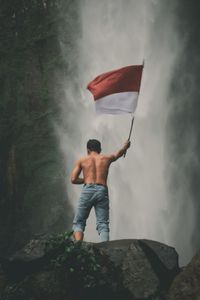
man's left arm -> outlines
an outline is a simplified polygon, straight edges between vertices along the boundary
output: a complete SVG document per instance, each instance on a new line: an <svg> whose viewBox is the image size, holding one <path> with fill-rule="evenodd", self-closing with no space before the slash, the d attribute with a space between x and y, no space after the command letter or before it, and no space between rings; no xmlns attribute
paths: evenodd
<svg viewBox="0 0 200 300"><path fill-rule="evenodd" d="M78 160L75 165L73 171L72 169L71 178L71 182L74 184L82 184L84 183L84 179L79 177L80 174L82 170L81 163L81 162L82 161Z"/></svg>
<svg viewBox="0 0 200 300"><path fill-rule="evenodd" d="M130 147L130 143L131 144L129 140L127 140L124 145L120 150L115 153L111 155L110 156L110 161L113 162L115 161L124 155L129 147Z"/></svg>

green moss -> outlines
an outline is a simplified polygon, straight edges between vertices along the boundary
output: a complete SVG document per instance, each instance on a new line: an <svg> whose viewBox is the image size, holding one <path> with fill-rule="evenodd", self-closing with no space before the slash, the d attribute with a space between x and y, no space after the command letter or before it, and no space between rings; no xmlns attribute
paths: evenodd
<svg viewBox="0 0 200 300"><path fill-rule="evenodd" d="M100 254L99 250L91 245L87 244L87 245L81 242L74 242L71 238L72 233L64 233L51 236L47 242L46 248L46 252L51 254L51 263L54 268L62 268L64 271L72 287L78 286L83 289L87 288L108 287L114 289L116 285L117 278L116 277L116 269L112 263L108 259L105 255Z"/></svg>

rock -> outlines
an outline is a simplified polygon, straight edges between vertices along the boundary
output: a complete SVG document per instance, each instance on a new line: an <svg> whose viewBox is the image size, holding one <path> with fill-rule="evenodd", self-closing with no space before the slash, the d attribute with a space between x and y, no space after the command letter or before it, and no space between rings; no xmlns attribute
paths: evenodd
<svg viewBox="0 0 200 300"><path fill-rule="evenodd" d="M178 261L178 256L174 248L168 246L151 240L119 240L117 241L106 242L97 244L94 246L99 248L102 254L106 254L109 258L121 271L124 288L128 290L135 299L149 299L154 296L158 295L160 290L166 290L174 277L179 272Z"/></svg>
<svg viewBox="0 0 200 300"><path fill-rule="evenodd" d="M45 248L46 240L44 239L36 239L34 240L30 240L30 242L24 247L18 251L13 255L10 257L10 261L20 260L23 261L32 261L40 258L44 256L45 254Z"/></svg>
<svg viewBox="0 0 200 300"><path fill-rule="evenodd" d="M200 251L199 251L187 266L183 268L182 272L175 278L170 288L167 300L200 300Z"/></svg>
<svg viewBox="0 0 200 300"><path fill-rule="evenodd" d="M3 270L1 264L0 266L0 291L3 290L8 282L7 283L7 278Z"/></svg>
<svg viewBox="0 0 200 300"><path fill-rule="evenodd" d="M151 260L155 260L159 259L163 266L163 270L165 268L170 272L173 274L177 272L178 259L178 255L174 248L169 246L166 246L165 244L150 240L148 240L142 239L144 240L139 240L141 246L148 256L149 257L151 257Z"/></svg>
<svg viewBox="0 0 200 300"><path fill-rule="evenodd" d="M37 271L38 270L40 270L45 263L46 261L45 250L45 246L46 240L44 239L41 240L37 239L35 240L30 240L30 242L21 249L19 250L8 258L0 258L0 262L4 271L7 275L9 279L14 280L18 280L22 279L27 275Z"/></svg>
<svg viewBox="0 0 200 300"><path fill-rule="evenodd" d="M135 299L139 298L146 298L157 295L159 291L160 281L153 270L152 266L145 254L139 245L139 243L132 243L127 251L127 252L122 263L122 267L123 281L124 287L128 289Z"/></svg>
<svg viewBox="0 0 200 300"><path fill-rule="evenodd" d="M113 241L101 243L89 243L85 242L78 244L71 243L72 247L68 252L73 254L67 262L66 259L64 265L57 268L51 266L50 261L55 258L58 253L45 251L46 240L31 240L29 244L2 263L4 271L11 280L11 285L8 289L9 293L13 290L12 286L13 282L19 284L20 289L14 288L14 295L10 296L4 299L12 300L20 294L22 299L30 300L42 300L51 298L52 300L67 299L77 300L82 299L109 300L113 299L120 300L124 299L129 300L153 300L163 300L167 290L173 278L179 271L178 260L178 256L174 248L168 246L154 241L146 240L133 240L135 239ZM81 260L79 264L78 259L81 255ZM64 246L65 255L67 250Z"/></svg>
<svg viewBox="0 0 200 300"><path fill-rule="evenodd" d="M44 300L53 299L58 300L69 299L68 295L67 294L68 290L66 285L68 285L64 281L60 272L53 271L53 270L49 271L45 270L45 271L32 274L29 279L26 286L26 295L27 294L31 295L32 299L40 299ZM29 293L27 293L28 289Z"/></svg>

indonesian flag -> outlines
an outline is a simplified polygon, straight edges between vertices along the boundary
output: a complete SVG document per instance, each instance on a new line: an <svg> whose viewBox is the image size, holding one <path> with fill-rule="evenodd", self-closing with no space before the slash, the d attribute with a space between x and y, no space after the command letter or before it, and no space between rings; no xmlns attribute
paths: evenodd
<svg viewBox="0 0 200 300"><path fill-rule="evenodd" d="M98 113L113 114L134 113L136 109L140 87L143 68L143 65L131 65L112 71L102 74L98 76L88 84L87 88L93 94L95 103L96 111Z"/></svg>

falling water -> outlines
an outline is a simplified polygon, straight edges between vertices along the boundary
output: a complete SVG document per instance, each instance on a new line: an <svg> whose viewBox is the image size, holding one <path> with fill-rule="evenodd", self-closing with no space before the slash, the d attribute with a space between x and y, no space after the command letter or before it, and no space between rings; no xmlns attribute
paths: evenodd
<svg viewBox="0 0 200 300"><path fill-rule="evenodd" d="M132 138L132 145L127 154L126 158L121 158L111 166L108 183L109 187L110 203L111 239L136 238L147 238L170 244L179 250L182 246L181 242L177 243L174 234L174 227L176 227L176 215L178 211L178 204L174 205L171 200L172 194L169 183L170 173L170 158L167 151L166 126L170 111L170 105L168 101L171 81L177 58L181 51L181 42L176 29L176 19L175 15L176 1L167 1L148 0L81 0L80 5L80 16L81 30L77 44L78 53L76 58L78 67L78 75L74 81L66 83L66 99L62 107L63 115L68 117L63 119L63 128L59 128L59 134L61 141L61 147L66 158L68 177L67 190L68 196L75 209L81 189L81 186L72 186L69 179L70 172L76 159L86 154L85 144L89 138L96 138L102 141L103 153L111 153L119 149L127 138L131 119L130 115L116 116L109 115L95 116L93 98L86 89L87 83L100 73L132 64L141 64L145 60L141 89ZM87 225L85 237L86 241L98 241L95 225L94 213L92 213ZM189 236L193 228L192 222L188 229L188 238L183 243L186 255L181 260L186 261L191 254L189 246ZM192 206L187 214L192 214Z"/></svg>

